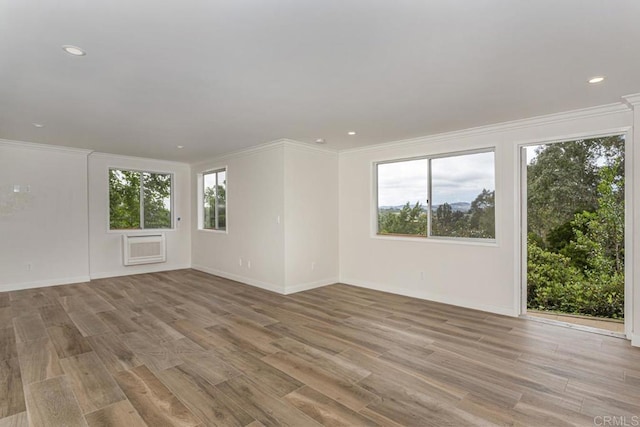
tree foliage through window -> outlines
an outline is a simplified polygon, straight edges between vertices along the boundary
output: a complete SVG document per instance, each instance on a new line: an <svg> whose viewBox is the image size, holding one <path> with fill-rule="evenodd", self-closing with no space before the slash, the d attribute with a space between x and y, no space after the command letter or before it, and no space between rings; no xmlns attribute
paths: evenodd
<svg viewBox="0 0 640 427"><path fill-rule="evenodd" d="M172 175L156 173L113 169L109 169L110 229L156 229L171 228L172 224L171 215L171 201Z"/></svg>
<svg viewBox="0 0 640 427"><path fill-rule="evenodd" d="M621 135L543 145L532 150L532 158L527 167L528 185L528 273L527 305L529 309L542 310L615 318L622 318L624 313L624 139Z"/></svg>
<svg viewBox="0 0 640 427"><path fill-rule="evenodd" d="M431 159L417 159L378 164L378 234L495 239L495 197L494 152L480 152L478 153L466 153ZM429 206L431 210L429 223Z"/></svg>
<svg viewBox="0 0 640 427"><path fill-rule="evenodd" d="M203 221L202 229L222 230L226 230L226 170L219 170L203 174L203 207Z"/></svg>

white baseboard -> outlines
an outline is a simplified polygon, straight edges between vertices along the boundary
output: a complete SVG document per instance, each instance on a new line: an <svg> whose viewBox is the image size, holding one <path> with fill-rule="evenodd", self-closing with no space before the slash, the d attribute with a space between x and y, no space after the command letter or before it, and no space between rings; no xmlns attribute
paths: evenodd
<svg viewBox="0 0 640 427"><path fill-rule="evenodd" d="M134 270L121 270L109 272L94 273L88 276L83 276L63 278L12 284L0 284L0 292L4 292L11 291L44 287L64 285L69 284L89 282L92 280L113 277L117 277L138 274L142 274L192 268L188 263L184 265L175 265L169 267L165 265L153 265L142 269L138 268Z"/></svg>
<svg viewBox="0 0 640 427"><path fill-rule="evenodd" d="M192 265L191 267L192 269L204 272L210 274L239 282L267 290L281 294L285 295L285 291L282 286L234 274L199 265Z"/></svg>
<svg viewBox="0 0 640 427"><path fill-rule="evenodd" d="M518 314L514 308L509 308L505 307L481 304L461 298L452 297L428 292L429 291L403 288L360 280L347 278L341 278L339 283L375 290L416 298L457 306L508 316L517 318Z"/></svg>
<svg viewBox="0 0 640 427"><path fill-rule="evenodd" d="M9 284L0 285L0 292L4 292L37 288L62 285L69 284L89 282L91 280L89 276L78 276L76 277L63 278L55 279L38 281L21 283Z"/></svg>
<svg viewBox="0 0 640 427"><path fill-rule="evenodd" d="M185 265L183 266L173 266L167 269L167 266L146 268L142 270L130 271L119 270L119 271L95 273L90 276L85 276L47 280L32 282L0 285L0 292L28 289L69 284L89 282L93 280L114 277L118 277L132 275L192 268L203 272L222 277L281 294L287 295L328 285L333 284L339 281L334 277L312 282L299 284L290 286L285 289L281 286L234 274L202 266L194 265L195 266Z"/></svg>
<svg viewBox="0 0 640 427"><path fill-rule="evenodd" d="M640 347L640 335L632 333L630 335L631 341L631 345L635 347Z"/></svg>
<svg viewBox="0 0 640 427"><path fill-rule="evenodd" d="M177 270L182 269L187 269L191 268L190 264L168 266L164 264L150 264L149 266L145 266L141 268L141 266L135 266L135 269L129 269L133 267L123 267L125 270L120 270L108 272L104 272L92 273L90 276L92 280L106 278L126 276L140 274L152 273Z"/></svg>
<svg viewBox="0 0 640 427"><path fill-rule="evenodd" d="M192 265L191 268L210 274L239 282L277 293L283 295L287 295L328 285L337 283L338 281L337 277L333 277L312 282L304 283L283 287L275 284L254 279L199 265Z"/></svg>
<svg viewBox="0 0 640 427"><path fill-rule="evenodd" d="M320 280L312 282L304 283L295 285L287 286L285 290L285 295L293 294L299 292L313 289L329 285L338 283L338 278L336 277L329 278Z"/></svg>

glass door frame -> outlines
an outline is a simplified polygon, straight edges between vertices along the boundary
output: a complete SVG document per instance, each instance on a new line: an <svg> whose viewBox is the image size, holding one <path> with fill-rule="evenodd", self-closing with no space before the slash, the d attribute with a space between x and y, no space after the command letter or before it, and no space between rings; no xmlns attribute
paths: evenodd
<svg viewBox="0 0 640 427"><path fill-rule="evenodd" d="M633 314L633 266L634 262L633 245L633 217L634 213L633 194L635 184L633 179L634 161L634 148L632 130L631 126L603 131L569 135L565 137L544 139L517 144L517 172L519 185L516 186L519 203L519 213L517 223L520 231L516 233L519 250L519 263L520 277L515 296L520 316L526 316L527 312L527 241L528 237L527 228L527 209L528 205L527 190L527 147L585 139L621 135L625 136L625 215L624 248L625 252L624 323L625 337L630 340L632 336Z"/></svg>

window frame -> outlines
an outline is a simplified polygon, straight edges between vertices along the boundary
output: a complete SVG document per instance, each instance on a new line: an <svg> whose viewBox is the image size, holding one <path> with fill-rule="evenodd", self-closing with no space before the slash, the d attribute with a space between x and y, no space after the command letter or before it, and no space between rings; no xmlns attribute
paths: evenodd
<svg viewBox="0 0 640 427"><path fill-rule="evenodd" d="M175 173L173 172L153 170L130 168L113 166L109 166L107 169L107 227L107 233L134 233L154 231L170 231L175 230L175 211L174 207ZM170 193L170 227L164 228L144 228L144 187L142 179L140 181L140 228L132 229L127 229L111 228L111 214L110 193L111 189L109 183L109 175L112 170L141 173L141 175L145 173L163 175L169 175L171 180Z"/></svg>
<svg viewBox="0 0 640 427"><path fill-rule="evenodd" d="M498 233L497 226L498 221L495 221L494 238L467 237L445 236L436 236L432 235L432 169L431 160L438 159L485 153L493 153L494 157L493 171L494 173L494 187L496 207L498 203L497 189L496 146L480 148L449 152L376 161L372 162L373 183L372 194L373 198L372 233L371 237L379 239L392 240L425 241L448 243L459 243L484 246L496 246ZM398 234L384 234L379 232L379 191L378 166L382 164L405 162L416 160L427 160L427 191L426 195L427 221L427 232L425 236L418 235ZM497 219L498 211L496 208L494 214Z"/></svg>
<svg viewBox="0 0 640 427"><path fill-rule="evenodd" d="M216 233L228 234L229 225L228 218L229 207L228 192L228 184L225 184L225 229L217 228L205 228L204 219L205 217L204 208L204 179L206 175L216 174L216 185L218 185L218 173L225 172L225 182L228 182L228 166L224 166L208 169L197 174L197 209L198 213L197 217L198 221L197 228L200 231ZM219 221L219 207L216 207L216 216L215 221L217 226Z"/></svg>

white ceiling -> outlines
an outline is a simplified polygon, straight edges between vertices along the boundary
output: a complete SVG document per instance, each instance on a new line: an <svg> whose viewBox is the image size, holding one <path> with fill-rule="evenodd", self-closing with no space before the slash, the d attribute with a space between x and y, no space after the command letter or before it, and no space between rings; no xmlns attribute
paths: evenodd
<svg viewBox="0 0 640 427"><path fill-rule="evenodd" d="M343 149L621 101L620 96L640 92L640 1L630 0L177 0L0 0L0 138L87 148L112 153L186 161L192 161L285 137L311 143L317 138L325 138L329 147ZM88 52L85 57L73 57L61 51L64 44L78 45ZM589 85L585 81L596 74L608 76L600 85ZM35 129L34 122L46 125Z"/></svg>

